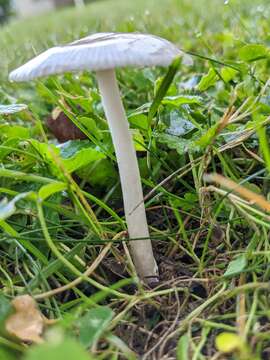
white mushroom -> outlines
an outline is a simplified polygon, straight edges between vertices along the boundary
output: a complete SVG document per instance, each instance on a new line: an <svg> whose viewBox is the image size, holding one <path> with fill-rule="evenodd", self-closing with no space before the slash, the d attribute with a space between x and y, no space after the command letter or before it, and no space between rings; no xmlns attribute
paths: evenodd
<svg viewBox="0 0 270 360"><path fill-rule="evenodd" d="M168 41L159 37L145 34L133 33L99 33L81 39L65 46L59 46L51 48L12 72L9 77L11 81L27 81L53 74L86 70L96 71L97 78L105 114L107 118L115 149L121 182L125 213L129 236L134 241L130 242L132 257L139 276L144 282L149 283L158 279L158 270L150 241L139 171L136 154L120 94L115 74L115 68L124 67L169 66L177 56L185 55L178 48ZM183 56L184 61L190 62L190 57Z"/></svg>

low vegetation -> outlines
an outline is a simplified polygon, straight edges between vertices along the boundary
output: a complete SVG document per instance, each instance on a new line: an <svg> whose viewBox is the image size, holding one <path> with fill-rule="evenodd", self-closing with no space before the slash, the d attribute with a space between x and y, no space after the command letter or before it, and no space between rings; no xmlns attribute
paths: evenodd
<svg viewBox="0 0 270 360"><path fill-rule="evenodd" d="M223 359L250 360L268 359L270 355L269 296L270 285L269 198L270 152L268 142L270 106L269 95L269 22L270 10L267 1L171 0L117 1L94 2L82 10L68 9L41 17L11 23L1 29L0 146L0 282L0 359L14 360L67 359L171 359L184 360ZM193 66L180 65L165 69L120 70L117 74L137 150L152 241L160 272L160 282L156 288L143 288L136 278L130 258L120 185L112 144L94 76L90 73L53 77L33 83L11 84L7 82L7 73L43 49L99 31L138 31L160 35L172 41L193 57Z"/></svg>

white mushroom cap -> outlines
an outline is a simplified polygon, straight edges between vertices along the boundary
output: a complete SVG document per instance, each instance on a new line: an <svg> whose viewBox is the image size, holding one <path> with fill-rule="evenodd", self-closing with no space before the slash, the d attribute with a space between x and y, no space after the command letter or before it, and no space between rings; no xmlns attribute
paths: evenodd
<svg viewBox="0 0 270 360"><path fill-rule="evenodd" d="M9 79L16 82L33 80L33 79L50 75L86 70L93 71L107 70L122 67L137 67L166 66L170 65L176 56L183 56L183 61L187 64L192 64L192 60L174 45L170 42L162 38L151 35L135 33L97 33L89 36L64 46L60 46L54 47L42 53L22 66L10 73Z"/></svg>

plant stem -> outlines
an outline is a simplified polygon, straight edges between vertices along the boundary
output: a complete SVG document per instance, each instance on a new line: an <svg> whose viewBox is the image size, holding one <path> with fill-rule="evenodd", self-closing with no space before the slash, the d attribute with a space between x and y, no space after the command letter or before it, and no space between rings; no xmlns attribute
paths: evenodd
<svg viewBox="0 0 270 360"><path fill-rule="evenodd" d="M93 286L99 289L99 290L106 291L118 297L126 299L130 299L130 295L119 292L103 285L99 283L93 279L80 272L65 256L61 254L57 247L54 243L49 233L46 223L41 202L37 200L36 205L37 205L38 215L42 230L46 241L48 246L57 259L58 259L72 272L77 276L83 280L88 282L89 283Z"/></svg>

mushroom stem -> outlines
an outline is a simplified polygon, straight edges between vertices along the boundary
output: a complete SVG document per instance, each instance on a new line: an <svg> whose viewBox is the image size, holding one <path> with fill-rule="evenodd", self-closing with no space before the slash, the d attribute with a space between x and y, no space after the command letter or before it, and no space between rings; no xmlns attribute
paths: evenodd
<svg viewBox="0 0 270 360"><path fill-rule="evenodd" d="M149 238L149 234L144 203L140 176L136 153L133 143L132 137L129 129L129 125L122 102L116 76L114 70L97 71L97 78L103 105L111 133L116 155L120 176L126 220L130 239L144 239L130 241L131 252L135 267L139 276L144 282L149 283L157 281L158 275L158 270L154 256L151 242Z"/></svg>

